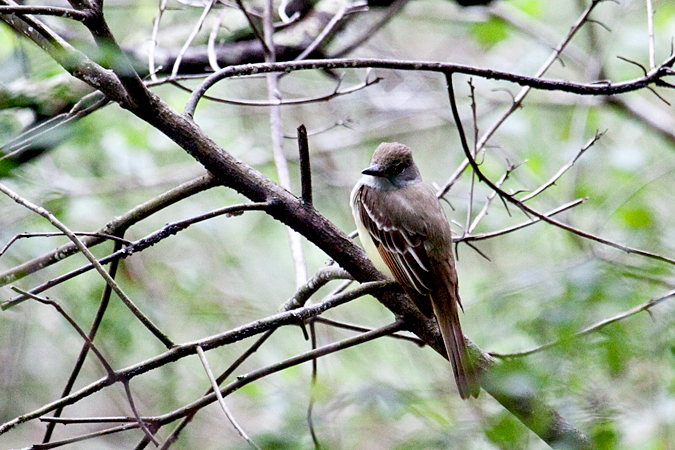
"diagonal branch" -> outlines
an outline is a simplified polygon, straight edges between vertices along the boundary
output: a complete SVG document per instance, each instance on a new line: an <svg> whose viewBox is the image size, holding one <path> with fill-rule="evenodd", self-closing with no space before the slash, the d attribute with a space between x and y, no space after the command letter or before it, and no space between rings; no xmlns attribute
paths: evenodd
<svg viewBox="0 0 675 450"><path fill-rule="evenodd" d="M69 395L45 405L38 409L10 420L0 426L0 436L22 423L39 417L59 407L73 404L90 395L123 380L129 380L169 363L179 360L197 353L196 347L199 346L206 351L236 342L278 327L288 325L295 325L303 320L322 313L327 310L347 303L366 294L376 295L386 289L389 283L374 282L363 284L357 288L345 293L333 296L320 303L306 307L276 314L233 329L219 334L184 344L176 345L162 354L115 372L113 376L108 376L88 385Z"/></svg>
<svg viewBox="0 0 675 450"><path fill-rule="evenodd" d="M251 439L243 429L237 422L236 420L225 403L224 399L218 387L218 384L209 364L204 351L199 345L195 348L210 381L212 386L212 390L216 395L218 402L227 418L239 434L245 440L254 448L258 450L261 450Z"/></svg>
<svg viewBox="0 0 675 450"><path fill-rule="evenodd" d="M216 178L209 173L184 183L160 195L137 206L125 213L116 217L98 230L91 236L85 236L80 240L88 247L92 247L105 241L104 235L122 235L131 226L147 218L153 214L190 196L211 188L219 184ZM0 274L0 286L8 284L56 263L78 252L78 248L74 243L70 242L50 252L10 269Z"/></svg>
<svg viewBox="0 0 675 450"><path fill-rule="evenodd" d="M23 198L2 184L0 184L0 192L2 192L17 203L38 214L45 218L68 237L77 247L90 262L105 281L118 296L127 307L152 334L156 337L168 348L173 347L173 343L134 303L120 287L117 283L97 260L91 252L73 232L62 223L52 214L44 208L38 206Z"/></svg>
<svg viewBox="0 0 675 450"><path fill-rule="evenodd" d="M502 358L511 358L527 356L547 349L571 340L587 335L600 329L606 326L624 319L644 311L649 311L650 309L666 300L675 297L675 290L671 290L660 296L649 300L642 304L609 318L605 319L585 328L582 330L573 334L566 338L540 345L533 348L513 353L503 354L494 352L490 352L491 356Z"/></svg>

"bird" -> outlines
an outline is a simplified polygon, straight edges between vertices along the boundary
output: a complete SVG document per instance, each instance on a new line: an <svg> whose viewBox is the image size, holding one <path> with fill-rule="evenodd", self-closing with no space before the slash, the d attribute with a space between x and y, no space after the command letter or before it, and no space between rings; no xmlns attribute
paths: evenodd
<svg viewBox="0 0 675 450"><path fill-rule="evenodd" d="M350 201L359 236L363 247L376 268L386 276L398 282L420 311L427 317L435 317L440 330L461 398L477 397L480 389L476 367L467 350L459 319L459 309L463 310L458 289L458 280L452 248L452 233L450 225L438 198L430 186L424 183L409 147L403 144L386 142L380 144L374 152L370 165L362 171L363 175L352 190Z"/></svg>

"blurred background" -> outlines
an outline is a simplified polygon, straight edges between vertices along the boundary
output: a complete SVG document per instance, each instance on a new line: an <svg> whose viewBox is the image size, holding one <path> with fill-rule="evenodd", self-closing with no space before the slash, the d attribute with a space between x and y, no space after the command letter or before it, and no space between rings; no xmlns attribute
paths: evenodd
<svg viewBox="0 0 675 450"><path fill-rule="evenodd" d="M513 353L560 339L564 343L526 357L505 360L499 375L518 392L534 392L592 439L599 449L670 449L675 441L675 298L579 338L571 335L675 289L675 116L673 91L657 87L611 98L533 91L497 129L477 157L485 174L497 181L511 165L517 166L502 187L508 192L533 192L576 157L597 131L604 133L554 184L527 204L543 213L580 198L589 200L555 217L594 236L665 257L660 259L631 254L542 223L488 239L457 244L463 331L486 352ZM74 231L93 231L139 204L206 172L198 163L157 130L113 104L28 140L22 133L70 109L90 88L71 77L41 50L0 21L0 138L5 156L23 144L23 150L0 160L0 182L53 213ZM281 76L278 89L283 100L317 98L340 92L328 100L280 107L293 194L300 195L296 129L302 123L309 131L315 207L348 234L355 228L348 202L350 191L380 141L398 141L411 147L426 182L442 188L464 160L443 77L438 74L384 70L299 71ZM472 401L460 401L447 362L434 351L405 341L384 338L320 359L312 420L322 449L478 449L547 448L545 444L486 393ZM117 280L133 301L177 343L200 339L273 314L296 291L295 274L286 228L260 211L205 221L121 262ZM539 2L532 0L495 1L486 6L464 7L450 0L417 0L378 6L351 14L314 55L450 62L534 76L590 3L586 1ZM82 345L81 337L51 308L31 301L0 312L0 423L58 399ZM583 83L628 81L644 75L641 68L627 60L650 66L647 2L601 2L544 77ZM225 399L240 424L262 449L314 448L306 420L312 367L306 363L248 385ZM194 120L223 149L277 181L271 147L269 107L251 104L268 101L265 77L225 79L208 93L240 104L201 100ZM198 358L191 357L133 379L131 386L140 415L168 413L199 397L210 386ZM117 370L162 353L163 347L114 296L95 342ZM474 114L468 76L455 76L458 103L470 144L502 119L521 87L473 77ZM159 9L156 1L105 1L104 12L114 34L148 79L148 54ZM161 81L204 10L204 3L168 0L157 34L157 75ZM130 228L125 237L134 241L172 222L246 200L232 191L219 186L160 211ZM171 448L249 448L213 404L200 413ZM256 40L237 5L217 3L192 45L198 59L214 28L223 51ZM86 330L92 320L105 284L92 271L48 291ZM490 191L466 169L443 198L458 238L484 206ZM310 349L297 326L279 331L236 372L244 373ZM55 231L47 221L2 196L0 200L0 248L18 233ZM123 389L118 385L63 411L66 417L131 415ZM373 328L391 322L392 314L370 296L326 312L327 317ZM675 3L651 1L656 65L668 58L675 29ZM64 236L19 239L0 258L0 272L5 272L68 241ZM496 198L471 234L492 233L529 220L527 216ZM0 302L17 296L8 286L29 289L86 263L79 254L0 288ZM45 424L32 420L0 436L0 448L24 447L42 440ZM45 23L87 54L92 44L84 26L61 18L45 17ZM88 449L133 448L143 434L137 430L68 446ZM251 342L246 341L207 352L214 372L223 371ZM181 112L190 93L166 82L151 89ZM303 240L309 275L326 264L327 255ZM90 356L75 387L81 387L106 375ZM317 324L319 346L354 333ZM54 440L99 429L96 425L57 426ZM292 26L279 31L279 44L298 45ZM99 258L111 252L111 242L91 249ZM209 72L208 61L189 70L196 74ZM263 11L262 2L244 2L251 11ZM327 7L323 1L307 7L311 13ZM193 88L201 81L186 79L180 84ZM334 281L314 301L338 285Z"/></svg>

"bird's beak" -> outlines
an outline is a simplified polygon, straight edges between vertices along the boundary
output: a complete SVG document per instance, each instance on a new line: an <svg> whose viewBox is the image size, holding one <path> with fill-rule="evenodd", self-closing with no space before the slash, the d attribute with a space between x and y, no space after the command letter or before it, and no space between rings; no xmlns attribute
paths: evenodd
<svg viewBox="0 0 675 450"><path fill-rule="evenodd" d="M384 172L382 167L377 164L375 164L368 167L361 172L362 174L381 177L384 176Z"/></svg>

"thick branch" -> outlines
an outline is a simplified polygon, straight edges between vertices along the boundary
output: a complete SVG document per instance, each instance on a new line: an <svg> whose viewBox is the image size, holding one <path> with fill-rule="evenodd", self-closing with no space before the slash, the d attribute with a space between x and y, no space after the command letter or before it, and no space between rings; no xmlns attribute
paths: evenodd
<svg viewBox="0 0 675 450"><path fill-rule="evenodd" d="M467 66L438 63L377 60L333 60L249 65L229 68L218 72L209 78L191 98L184 115L178 114L152 93L142 92L148 97L130 102L118 91L108 89L112 97L133 113L167 135L217 177L219 181L255 202L268 202L271 206L266 210L271 216L299 232L329 255L358 281L382 280L383 276L374 268L361 249L338 228L312 208L308 208L298 198L220 148L190 119L199 99L213 83L228 76L310 69L364 68L370 67L403 70L419 70L448 73L463 73L486 78L509 81L542 89L563 91L586 95L609 95L636 90L649 85L673 73L667 66L674 61L672 56L666 63L643 77L629 82L613 84L589 85L541 79ZM516 415L531 429L552 445L571 442L573 448L584 448L588 445L585 437L550 408L533 397L520 398L491 385L485 373L495 362L472 344L472 350L479 358L486 390ZM385 306L404 320L407 327L441 354L446 354L435 322L423 316L411 302L401 293L386 291L376 295ZM188 354L195 354L197 344L206 350L217 343L210 340L178 346L142 365L130 368L117 375L131 377L150 370ZM22 416L0 427L0 433L64 404L72 403L115 382L110 378L106 378L28 415ZM80 58L79 62L97 75L107 72L101 67ZM304 314L294 311L284 318L290 323L300 318ZM260 328L256 325L249 328L249 333L255 333ZM72 70L73 75L82 76L82 71ZM240 335L232 334L229 339L241 339ZM220 337L219 344L227 339ZM116 74L122 78L126 74Z"/></svg>
<svg viewBox="0 0 675 450"><path fill-rule="evenodd" d="M146 115L144 111L133 111L142 118L163 132L194 157L218 178L222 183L256 202L268 201L271 205L267 211L271 216L296 230L322 250L360 282L384 279L383 275L377 271L361 249L338 228L315 210L304 205L301 200L220 148L192 121L185 116L176 113L157 98L157 106L153 108L154 114ZM587 448L586 438L548 406L533 397L528 397L526 403L503 392L488 388L498 401L511 410L531 429L550 443L576 442L575 448ZM423 316L406 296L387 291L375 296L396 315L403 318L408 329L417 335L445 357L445 350L435 322ZM491 366L490 357L477 349L480 355L481 365L486 370Z"/></svg>

